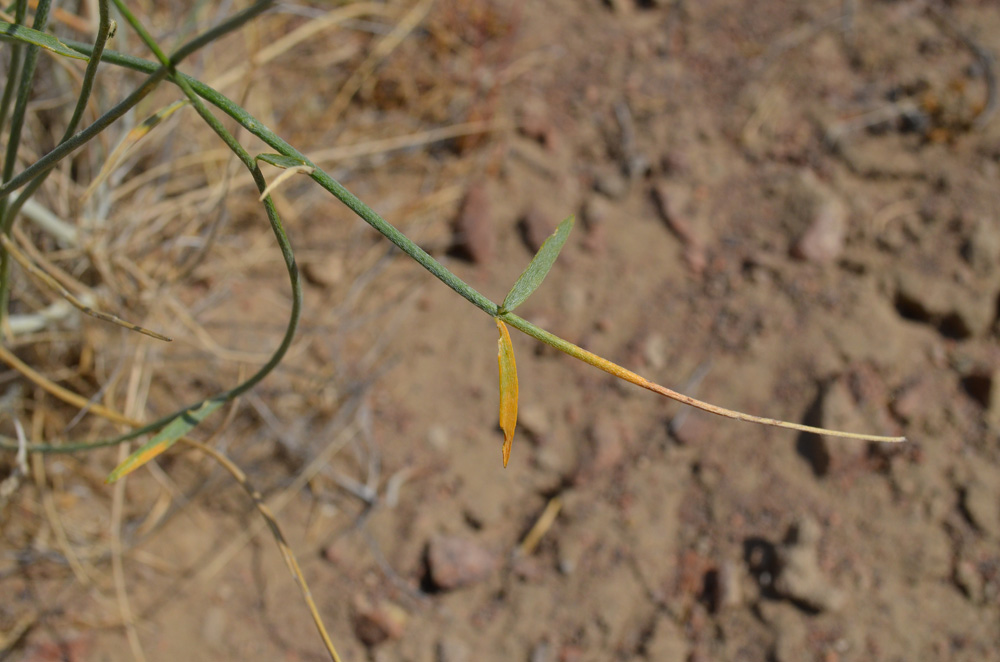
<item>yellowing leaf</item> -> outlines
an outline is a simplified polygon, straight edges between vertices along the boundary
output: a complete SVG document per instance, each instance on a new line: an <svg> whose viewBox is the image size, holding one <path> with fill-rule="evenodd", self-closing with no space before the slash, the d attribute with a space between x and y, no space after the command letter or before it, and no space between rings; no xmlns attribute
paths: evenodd
<svg viewBox="0 0 1000 662"><path fill-rule="evenodd" d="M518 402L518 382L513 347L506 325L497 317L496 321L500 336L498 343L499 385L500 393L499 422L504 434L504 441L502 449L503 465L507 467L516 425Z"/></svg>
<svg viewBox="0 0 1000 662"><path fill-rule="evenodd" d="M161 454L209 415L215 411L226 401L222 399L211 399L192 409L187 410L175 417L148 442L134 452L117 467L113 471L106 480L107 483L113 483Z"/></svg>

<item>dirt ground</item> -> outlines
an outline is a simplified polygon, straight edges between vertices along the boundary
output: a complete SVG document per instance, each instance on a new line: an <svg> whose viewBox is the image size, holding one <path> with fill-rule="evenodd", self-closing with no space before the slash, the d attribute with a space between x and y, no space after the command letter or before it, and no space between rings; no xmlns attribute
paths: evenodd
<svg viewBox="0 0 1000 662"><path fill-rule="evenodd" d="M302 177L287 183L276 196L307 282L302 330L284 366L203 433L240 465L271 503L344 660L584 662L592 660L731 661L1000 660L1000 119L994 111L1000 11L988 0L838 2L438 0L334 27L260 68L249 85L222 88L307 154L361 143L321 164L483 294L498 302L556 223L574 213L577 225L544 285L517 311L528 320L660 383L724 407L792 421L909 438L907 445L865 443L761 427L708 416L622 382L512 331L520 378L520 423L508 468L501 467L495 324ZM2 632L29 624L0 660L137 660L122 623L135 621L134 635L148 660L320 660L326 656L295 583L246 495L208 459L178 451L127 481L119 496L101 481L121 455L112 450L80 456L49 456L42 483L27 481L3 510ZM276 346L289 310L287 277L247 178L234 174L225 228L205 260L188 277L161 287L181 308L146 303L147 324L177 339L167 347L82 320L78 333L102 347L93 369L144 385L136 409L148 419L232 384ZM378 41L413 7L418 25L374 67L338 117L338 94ZM178 167L168 184L133 188L121 203L160 218L143 196L179 196L225 169ZM225 62L306 20L304 11L279 15L209 51ZM370 141L470 123L467 135L390 151ZM176 129L197 122L192 112L150 143L174 154L190 149ZM52 523L50 506L65 525L65 546ZM201 227L179 224L175 236L198 236ZM150 165L137 159L121 186ZM98 377L69 383L98 390ZM70 342L67 361L84 362ZM26 347L25 361L48 350ZM181 241L163 259L179 259Z"/></svg>

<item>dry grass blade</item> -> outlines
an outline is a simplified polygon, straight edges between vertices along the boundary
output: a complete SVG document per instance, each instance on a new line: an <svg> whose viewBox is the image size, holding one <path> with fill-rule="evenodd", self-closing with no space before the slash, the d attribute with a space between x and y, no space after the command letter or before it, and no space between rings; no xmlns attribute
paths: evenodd
<svg viewBox="0 0 1000 662"><path fill-rule="evenodd" d="M559 496L555 496L550 499L542 513L517 548L516 552L523 555L529 555L534 551L544 535L549 531L563 505Z"/></svg>
<svg viewBox="0 0 1000 662"><path fill-rule="evenodd" d="M57 280L31 261L8 236L0 233L0 245L31 275L46 286L56 292L71 304L82 312L91 316L162 341L171 342L171 338L124 320L112 314L98 311L89 306L71 293Z"/></svg>
<svg viewBox="0 0 1000 662"><path fill-rule="evenodd" d="M419 0L395 27L392 31L377 43L363 63L355 70L344 84L325 114L330 122L336 122L364 82L371 74L382 60L398 47L406 37L426 16L430 10L434 0Z"/></svg>
<svg viewBox="0 0 1000 662"><path fill-rule="evenodd" d="M316 169L312 167L304 165L297 165L286 169L281 173L272 181L268 184L258 197L258 201L263 201L269 195L280 187L283 183L297 174L303 174L307 175L312 173Z"/></svg>
<svg viewBox="0 0 1000 662"><path fill-rule="evenodd" d="M177 101L159 110L144 120L137 126L130 130L107 158L101 170L80 198L81 202L87 201L93 193L110 175L120 163L128 151L166 119L189 103L186 99Z"/></svg>
<svg viewBox="0 0 1000 662"><path fill-rule="evenodd" d="M327 632L296 558L283 535L279 525L259 492L250 485L241 469L220 452L193 439L182 437L179 441L208 454L227 470L252 499L275 539L285 562L297 583L326 648L334 662L341 661ZM111 409L88 401L84 397L55 384L19 360L0 344L0 359L51 394L74 406L87 407L94 413L114 422L140 428L141 423ZM123 489L124 481L116 483L115 494ZM122 445L121 462L125 458L127 447ZM128 605L122 605L124 616L130 613Z"/></svg>
<svg viewBox="0 0 1000 662"><path fill-rule="evenodd" d="M489 133L507 128L507 124L498 120L480 120L442 127L420 132L320 150L310 154L310 161L319 164L345 160L364 156L368 156L433 144L434 143L461 137Z"/></svg>
<svg viewBox="0 0 1000 662"><path fill-rule="evenodd" d="M334 9L325 14L314 19L290 32L254 54L250 62L227 70L225 74L209 82L211 86L219 89L233 83L253 68L263 65L326 29L354 18L365 16L387 15L390 10L385 4L370 2L358 2Z"/></svg>

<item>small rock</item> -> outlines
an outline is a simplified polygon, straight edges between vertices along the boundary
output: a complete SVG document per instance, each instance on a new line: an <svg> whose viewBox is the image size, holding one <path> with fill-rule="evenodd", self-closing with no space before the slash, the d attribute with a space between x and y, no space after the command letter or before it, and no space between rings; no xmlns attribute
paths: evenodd
<svg viewBox="0 0 1000 662"><path fill-rule="evenodd" d="M610 198L615 200L623 198L628 194L629 188L629 181L619 170L611 168L604 168L594 174L593 187L596 191Z"/></svg>
<svg viewBox="0 0 1000 662"><path fill-rule="evenodd" d="M848 223L848 212L847 207L831 188L824 184L810 171L806 171L793 183L786 202L786 225L798 236L791 248L792 255L800 259L818 263L829 263L838 257L842 251Z"/></svg>
<svg viewBox="0 0 1000 662"><path fill-rule="evenodd" d="M437 662L467 662L471 656L471 652L468 645L462 641L451 637L445 637L438 641L437 645L436 656Z"/></svg>
<svg viewBox="0 0 1000 662"><path fill-rule="evenodd" d="M819 477L839 474L862 463L865 453L865 446L854 441L811 434L801 434L798 439L796 449L809 463L815 475ZM852 394L846 378L842 377L832 382L822 391L818 405L818 426L834 430L855 431L874 430L873 423L866 417Z"/></svg>
<svg viewBox="0 0 1000 662"><path fill-rule="evenodd" d="M549 148L553 147L555 131L554 125L548 114L548 105L540 98L534 97L526 100L520 109L520 118L519 129L521 134Z"/></svg>
<svg viewBox="0 0 1000 662"><path fill-rule="evenodd" d="M815 263L823 264L831 262L838 258L843 250L847 225L847 211L845 206L839 199L831 198L822 202L816 212L809 227L793 246L792 253L794 257Z"/></svg>
<svg viewBox="0 0 1000 662"><path fill-rule="evenodd" d="M956 565L954 573L954 580L956 584L963 592L969 600L976 604L982 604L985 599L985 587L983 578L977 569L974 563L965 559L960 559Z"/></svg>
<svg viewBox="0 0 1000 662"><path fill-rule="evenodd" d="M683 408L671 419L668 425L668 432L673 440L681 446L698 446L710 439L712 434L716 429L715 421L697 411Z"/></svg>
<svg viewBox="0 0 1000 662"><path fill-rule="evenodd" d="M900 388L895 394L890 403L891 412L904 422L910 422L926 415L927 411L933 406L937 398L936 388L932 380L926 376L920 375Z"/></svg>
<svg viewBox="0 0 1000 662"><path fill-rule="evenodd" d="M77 635L65 633L57 639L48 639L27 646L18 659L24 662L83 662L90 658L89 654L93 641L93 634Z"/></svg>
<svg viewBox="0 0 1000 662"><path fill-rule="evenodd" d="M526 404L520 408L518 415L518 426L530 437L537 443L543 444L551 432L552 428L551 419L551 415L546 409L539 405L531 404Z"/></svg>
<svg viewBox="0 0 1000 662"><path fill-rule="evenodd" d="M444 451L450 446L450 437L447 428L441 425L434 425L427 430L427 443L433 448L438 451Z"/></svg>
<svg viewBox="0 0 1000 662"><path fill-rule="evenodd" d="M973 478L964 486L962 505L973 525L987 536L995 539L1000 538L1000 499L989 486L977 478Z"/></svg>
<svg viewBox="0 0 1000 662"><path fill-rule="evenodd" d="M522 216L519 222L519 226L524 243L533 254L537 252L555 229L548 216L538 206L531 206Z"/></svg>
<svg viewBox="0 0 1000 662"><path fill-rule="evenodd" d="M668 344L666 338L663 334L654 333L645 338L643 345L643 357L647 365L654 370L660 370L666 367L667 361L667 352Z"/></svg>
<svg viewBox="0 0 1000 662"><path fill-rule="evenodd" d="M201 623L201 634L204 641L212 648L218 651L222 651L226 650L227 616L225 609L216 605L208 608L204 613L204 617Z"/></svg>
<svg viewBox="0 0 1000 662"><path fill-rule="evenodd" d="M701 275L707 265L707 258L704 239L695 231L684 212L689 196L686 189L661 184L654 187L652 191L653 197L662 218L670 230L681 242L684 248L684 259L692 273L696 275Z"/></svg>
<svg viewBox="0 0 1000 662"><path fill-rule="evenodd" d="M480 582L489 577L500 565L494 554L476 542L465 538L438 536L429 541L427 552L427 563L431 581L439 590L449 591Z"/></svg>
<svg viewBox="0 0 1000 662"><path fill-rule="evenodd" d="M305 261L302 266L303 275L308 282L316 286L324 288L331 288L343 280L345 268L342 259L331 254L321 259Z"/></svg>
<svg viewBox="0 0 1000 662"><path fill-rule="evenodd" d="M801 614L787 604L775 603L762 603L761 610L763 618L770 626L774 634L774 646L771 656L776 662L796 662L809 658L808 651L808 631Z"/></svg>
<svg viewBox="0 0 1000 662"><path fill-rule="evenodd" d="M976 292L941 277L928 275L912 270L901 270L896 277L895 308L905 318L931 324L947 337L961 339L984 334L993 322L994 312L994 302L992 297L983 297L981 292Z"/></svg>
<svg viewBox="0 0 1000 662"><path fill-rule="evenodd" d="M573 574L579 566L580 561L587 550L589 544L587 539L574 528L572 528L560 535L557 542L558 554L557 566L560 573L567 575Z"/></svg>
<svg viewBox="0 0 1000 662"><path fill-rule="evenodd" d="M588 431L587 438L589 443L576 478L580 482L585 482L598 476L606 475L615 469L624 457L625 446L629 433L617 419L609 415L600 413Z"/></svg>
<svg viewBox="0 0 1000 662"><path fill-rule="evenodd" d="M591 196L585 201L581 211L581 219L585 228L588 232L592 231L601 226L606 224L614 215L614 207L612 203L605 198L598 196Z"/></svg>
<svg viewBox="0 0 1000 662"><path fill-rule="evenodd" d="M540 641L533 647L529 656L529 662L553 662L554 657L553 652L553 647L550 641L544 639Z"/></svg>
<svg viewBox="0 0 1000 662"><path fill-rule="evenodd" d="M716 572L714 580L712 601L714 610L736 607L740 606L744 601L742 582L742 574L738 565L732 561L726 561L720 565Z"/></svg>
<svg viewBox="0 0 1000 662"><path fill-rule="evenodd" d="M559 302L563 311L567 314L572 316L583 311L587 303L587 291L581 284L570 283L564 290L560 298Z"/></svg>
<svg viewBox="0 0 1000 662"><path fill-rule="evenodd" d="M997 264L1000 259L1000 228L994 219L980 219L976 224L962 251L963 256L976 272L982 275L990 275L995 271Z"/></svg>
<svg viewBox="0 0 1000 662"><path fill-rule="evenodd" d="M683 630L670 616L663 614L656 621L652 635L645 645L646 659L661 662L685 662L690 659L687 643L687 638Z"/></svg>
<svg viewBox="0 0 1000 662"><path fill-rule="evenodd" d="M454 249L462 256L477 264L484 264L492 258L495 246L495 235L492 214L492 207L485 182L476 182L469 187L462 202L455 224L455 232Z"/></svg>
<svg viewBox="0 0 1000 662"><path fill-rule="evenodd" d="M779 550L780 571L774 585L776 591L783 596L817 611L837 611L843 607L847 597L839 590L832 586L824 576L819 565L817 547L821 531L818 523L810 517L802 517L790 531L789 540Z"/></svg>
<svg viewBox="0 0 1000 662"><path fill-rule="evenodd" d="M399 639L404 633L409 616L403 608L388 600L372 601L364 595L356 595L354 601L354 621L355 633L359 640L368 646L375 646L389 639Z"/></svg>

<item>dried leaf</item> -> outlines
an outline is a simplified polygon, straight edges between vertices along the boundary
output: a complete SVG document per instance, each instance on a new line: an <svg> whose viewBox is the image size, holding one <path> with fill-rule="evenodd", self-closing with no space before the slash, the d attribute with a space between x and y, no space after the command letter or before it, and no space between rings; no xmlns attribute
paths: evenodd
<svg viewBox="0 0 1000 662"><path fill-rule="evenodd" d="M518 384L515 360L510 336L506 326L500 319L496 317L496 321L500 336L498 343L499 385L500 389L499 423L504 433L504 441L502 451L504 468L506 468L509 458L516 425L518 402Z"/></svg>

